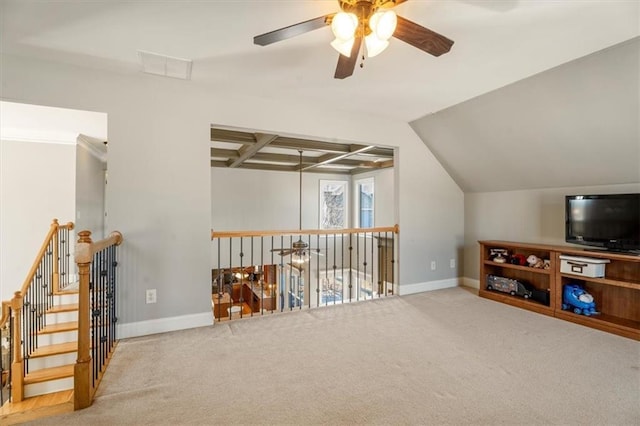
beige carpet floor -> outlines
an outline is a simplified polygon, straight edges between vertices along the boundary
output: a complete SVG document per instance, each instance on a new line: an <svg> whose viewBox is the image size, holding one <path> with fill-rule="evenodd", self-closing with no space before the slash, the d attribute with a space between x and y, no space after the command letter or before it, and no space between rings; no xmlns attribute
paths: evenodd
<svg viewBox="0 0 640 426"><path fill-rule="evenodd" d="M397 425L488 425L511 424L534 425L640 425L640 343L635 341L479 298L469 289L455 288L425 293L307 311L272 315L218 324L214 326L124 340L119 345L92 407L81 411L34 422L45 425L211 425L244 424L302 425L311 424L341 425L372 424Z"/></svg>

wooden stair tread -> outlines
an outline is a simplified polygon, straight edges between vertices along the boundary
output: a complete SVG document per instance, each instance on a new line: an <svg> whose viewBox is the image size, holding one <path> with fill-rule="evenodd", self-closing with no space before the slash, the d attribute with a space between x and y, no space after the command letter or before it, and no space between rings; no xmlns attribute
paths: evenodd
<svg viewBox="0 0 640 426"><path fill-rule="evenodd" d="M73 390L66 390L27 398L22 401L7 403L0 407L0 420L6 421L9 424L28 421L49 415L73 411Z"/></svg>
<svg viewBox="0 0 640 426"><path fill-rule="evenodd" d="M58 305L50 307L47 311L47 313L56 313L71 312L78 311L79 307L78 303L73 303L75 304L66 304Z"/></svg>
<svg viewBox="0 0 640 426"><path fill-rule="evenodd" d="M55 380L64 378L73 377L74 373L74 364L60 366L42 369L31 372L27 374L24 378L24 383L25 385L44 382L45 381Z"/></svg>
<svg viewBox="0 0 640 426"><path fill-rule="evenodd" d="M30 356L30 358L36 358L55 355L69 353L77 351L78 343L76 342L67 342L65 343L57 344L38 347Z"/></svg>
<svg viewBox="0 0 640 426"><path fill-rule="evenodd" d="M73 331L78 329L78 321L71 321L73 322L68 322L49 325L45 326L44 328L39 331L39 334L47 334L56 333L60 332Z"/></svg>

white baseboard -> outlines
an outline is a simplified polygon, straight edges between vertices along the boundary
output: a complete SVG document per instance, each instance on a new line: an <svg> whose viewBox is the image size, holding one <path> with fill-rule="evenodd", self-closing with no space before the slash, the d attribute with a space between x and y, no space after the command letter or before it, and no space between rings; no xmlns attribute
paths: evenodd
<svg viewBox="0 0 640 426"><path fill-rule="evenodd" d="M135 337L186 329L213 325L213 315L210 311L204 313L165 318L122 324L117 324L117 339Z"/></svg>
<svg viewBox="0 0 640 426"><path fill-rule="evenodd" d="M462 277L462 286L478 289L480 288L480 283L478 279L474 279L466 277Z"/></svg>
<svg viewBox="0 0 640 426"><path fill-rule="evenodd" d="M456 287L460 285L460 280L458 277L449 279L419 283L404 285L399 285L399 295L406 295L428 291L438 290L440 289Z"/></svg>

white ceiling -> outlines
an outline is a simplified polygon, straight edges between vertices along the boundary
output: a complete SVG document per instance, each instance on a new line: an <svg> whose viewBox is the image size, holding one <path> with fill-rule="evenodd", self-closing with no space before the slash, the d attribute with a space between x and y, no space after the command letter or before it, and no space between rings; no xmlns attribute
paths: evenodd
<svg viewBox="0 0 640 426"><path fill-rule="evenodd" d="M450 52L437 59L394 38L388 50L377 57L365 60L364 68L357 67L353 76L344 80L333 79L338 54L328 45L332 38L330 28L325 28L264 47L253 45L253 36L339 10L337 1L277 1L273 0L213 1L67 1L1 0L1 48L3 53L38 57L126 73L140 73L138 50L193 60L192 83L215 90L324 105L389 117L408 122L572 60L640 35L639 2L634 0L567 0L563 1L527 0L477 1L471 0L410 0L396 7L398 14L456 41Z"/></svg>

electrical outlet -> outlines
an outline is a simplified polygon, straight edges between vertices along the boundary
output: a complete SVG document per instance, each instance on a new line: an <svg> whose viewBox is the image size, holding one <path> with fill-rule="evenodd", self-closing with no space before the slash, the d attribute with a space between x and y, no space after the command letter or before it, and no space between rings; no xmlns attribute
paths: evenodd
<svg viewBox="0 0 640 426"><path fill-rule="evenodd" d="M452 269L456 267L456 260L454 259L450 259L450 268L452 268Z"/></svg>
<svg viewBox="0 0 640 426"><path fill-rule="evenodd" d="M436 270L436 261L431 261L431 270L434 271Z"/></svg>
<svg viewBox="0 0 640 426"><path fill-rule="evenodd" d="M148 304L152 304L156 303L157 299L157 296L156 289L147 289L146 292L146 303Z"/></svg>

